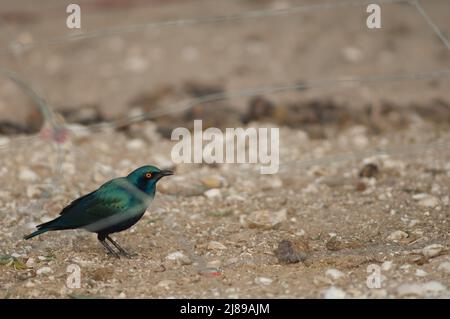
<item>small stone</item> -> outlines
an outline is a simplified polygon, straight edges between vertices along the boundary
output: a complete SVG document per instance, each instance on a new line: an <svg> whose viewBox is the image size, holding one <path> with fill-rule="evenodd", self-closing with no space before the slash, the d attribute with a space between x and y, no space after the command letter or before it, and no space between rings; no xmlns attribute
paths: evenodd
<svg viewBox="0 0 450 319"><path fill-rule="evenodd" d="M325 299L342 299L346 297L346 292L341 289L337 287L332 286L325 291L324 296Z"/></svg>
<svg viewBox="0 0 450 319"><path fill-rule="evenodd" d="M422 193L418 194L413 195L413 199L417 201L419 206L431 208L439 205L439 199L436 197L428 194Z"/></svg>
<svg viewBox="0 0 450 319"><path fill-rule="evenodd" d="M53 273L53 270L49 267L43 267L39 269L36 272L37 275L43 275Z"/></svg>
<svg viewBox="0 0 450 319"><path fill-rule="evenodd" d="M271 212L266 210L262 210L253 212L248 216L244 222L250 228L254 228L271 229L276 227L287 220L287 212L286 208L276 212Z"/></svg>
<svg viewBox="0 0 450 319"><path fill-rule="evenodd" d="M363 55L362 51L359 48L350 46L343 49L342 50L342 54L347 61L350 62L354 63L359 61L362 59Z"/></svg>
<svg viewBox="0 0 450 319"><path fill-rule="evenodd" d="M440 244L434 244L427 246L422 249L422 254L427 258L432 258L441 255L446 249L446 247Z"/></svg>
<svg viewBox="0 0 450 319"><path fill-rule="evenodd" d="M303 252L298 251L294 248L294 244L291 241L287 240L282 240L278 245L278 246L274 251L274 253L280 263L297 263L301 261L304 262L306 259L306 254ZM305 247L303 248L307 248L309 247ZM308 245L303 245L306 246Z"/></svg>
<svg viewBox="0 0 450 319"><path fill-rule="evenodd" d="M412 228L413 227L420 223L420 220L414 219L410 221L408 225L408 227Z"/></svg>
<svg viewBox="0 0 450 319"><path fill-rule="evenodd" d="M305 230L303 229L298 230L295 234L297 236L304 236L305 234Z"/></svg>
<svg viewBox="0 0 450 319"><path fill-rule="evenodd" d="M270 188L277 189L282 187L283 185L283 181L281 179L277 178L273 178L270 183Z"/></svg>
<svg viewBox="0 0 450 319"><path fill-rule="evenodd" d="M86 126L76 123L68 123L67 125L66 123L66 127L71 133L71 135L75 141L80 141L85 140L90 136L90 132L88 128Z"/></svg>
<svg viewBox="0 0 450 319"><path fill-rule="evenodd" d="M408 234L406 232L399 230L393 232L386 238L388 241L392 241L395 242L404 239L408 238Z"/></svg>
<svg viewBox="0 0 450 319"><path fill-rule="evenodd" d="M259 277L255 278L255 280L256 285L257 284L264 285L269 285L274 281L270 278L264 277Z"/></svg>
<svg viewBox="0 0 450 319"><path fill-rule="evenodd" d="M336 269L332 268L331 268L326 271L326 276L327 276L334 280L337 280L345 276L342 272Z"/></svg>
<svg viewBox="0 0 450 319"><path fill-rule="evenodd" d="M166 257L167 260L174 261L179 264L184 265L190 265L192 264L192 260L187 256L181 252L175 252L173 253L172 253L167 256Z"/></svg>
<svg viewBox="0 0 450 319"><path fill-rule="evenodd" d="M26 189L26 193L28 198L34 198L38 197L41 193L41 189L35 185L28 185Z"/></svg>
<svg viewBox="0 0 450 319"><path fill-rule="evenodd" d="M33 258L28 258L27 262L26 260L26 265L28 268L32 268L35 264L35 259Z"/></svg>
<svg viewBox="0 0 450 319"><path fill-rule="evenodd" d="M356 187L355 187L358 192L362 192L366 190L367 188L366 184L364 182L360 181L359 180L356 184Z"/></svg>
<svg viewBox="0 0 450 319"><path fill-rule="evenodd" d="M172 280L164 280L160 281L157 285L159 287L163 288L167 290L171 287L170 286L174 285L176 283Z"/></svg>
<svg viewBox="0 0 450 319"><path fill-rule="evenodd" d="M208 243L207 249L210 250L223 250L227 249L227 247L221 243L217 241L212 241Z"/></svg>
<svg viewBox="0 0 450 319"><path fill-rule="evenodd" d="M412 198L417 201L427 198L429 195L425 193L420 193L412 195Z"/></svg>
<svg viewBox="0 0 450 319"><path fill-rule="evenodd" d="M144 148L145 144L143 140L139 139L131 139L126 145L127 149L132 150L140 150Z"/></svg>
<svg viewBox="0 0 450 319"><path fill-rule="evenodd" d="M208 198L210 199L217 198L221 197L221 192L220 190L216 188L212 188L204 192L204 195Z"/></svg>
<svg viewBox="0 0 450 319"><path fill-rule="evenodd" d="M382 263L381 268L382 271L387 271L391 270L393 266L393 262L391 261L386 261Z"/></svg>
<svg viewBox="0 0 450 319"><path fill-rule="evenodd" d="M154 163L158 166L156 167L161 167L161 168L174 170L176 167L175 163L174 163L168 158L164 156L155 154L153 157L154 159Z"/></svg>
<svg viewBox="0 0 450 319"><path fill-rule="evenodd" d="M228 201L233 202L241 202L246 200L245 197L238 195L234 194L229 196L225 199Z"/></svg>
<svg viewBox="0 0 450 319"><path fill-rule="evenodd" d="M345 248L345 246L341 239L335 234L334 235L330 235L330 239L326 242L326 248L331 251L338 251L344 248Z"/></svg>
<svg viewBox="0 0 450 319"><path fill-rule="evenodd" d="M206 176L208 177L204 177L200 180L203 185L209 189L216 188L220 188L224 186L225 184L223 177L217 176Z"/></svg>
<svg viewBox="0 0 450 319"><path fill-rule="evenodd" d="M23 181L32 182L36 181L38 179L38 175L33 171L27 168L22 168L19 174L19 179Z"/></svg>
<svg viewBox="0 0 450 319"><path fill-rule="evenodd" d="M444 262L443 262L438 266L438 270L441 271L445 272L449 274L450 274L450 262L446 261Z"/></svg>
<svg viewBox="0 0 450 319"><path fill-rule="evenodd" d="M25 285L26 288L31 288L35 287L35 284L31 281L27 281Z"/></svg>
<svg viewBox="0 0 450 319"><path fill-rule="evenodd" d="M118 296L119 299L125 299L127 297L125 293L123 292L121 292Z"/></svg>
<svg viewBox="0 0 450 319"><path fill-rule="evenodd" d="M222 266L222 262L219 260L212 260L207 263L206 268L211 268L211 269L213 268L218 269Z"/></svg>
<svg viewBox="0 0 450 319"><path fill-rule="evenodd" d="M370 298L386 298L388 296L388 292L384 289L372 289Z"/></svg>
<svg viewBox="0 0 450 319"><path fill-rule="evenodd" d="M435 281L425 282L427 283L413 284L402 284L397 288L397 292L400 297L409 296L417 296L421 297L430 295L434 295L442 292L446 290L445 286L439 282Z"/></svg>
<svg viewBox="0 0 450 319"><path fill-rule="evenodd" d="M9 144L10 140L9 138L2 136L0 136L0 147L2 147L6 145L7 144Z"/></svg>
<svg viewBox="0 0 450 319"><path fill-rule="evenodd" d="M417 269L415 273L416 276L421 277L425 277L427 274L427 272L421 269Z"/></svg>
<svg viewBox="0 0 450 319"><path fill-rule="evenodd" d="M399 267L401 270L408 271L411 267L411 265L409 264L404 264Z"/></svg>
<svg viewBox="0 0 450 319"><path fill-rule="evenodd" d="M377 165L372 163L367 163L369 164L364 165L362 169L361 169L359 173L359 177L372 178L373 178L377 177L379 173L379 169Z"/></svg>

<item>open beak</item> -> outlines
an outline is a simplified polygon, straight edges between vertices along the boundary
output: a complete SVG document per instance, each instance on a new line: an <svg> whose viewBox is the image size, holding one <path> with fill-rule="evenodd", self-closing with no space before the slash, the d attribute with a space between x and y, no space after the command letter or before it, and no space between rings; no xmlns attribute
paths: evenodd
<svg viewBox="0 0 450 319"><path fill-rule="evenodd" d="M169 176L174 174L173 171L169 170L161 170L159 173L159 174L161 177L165 176Z"/></svg>

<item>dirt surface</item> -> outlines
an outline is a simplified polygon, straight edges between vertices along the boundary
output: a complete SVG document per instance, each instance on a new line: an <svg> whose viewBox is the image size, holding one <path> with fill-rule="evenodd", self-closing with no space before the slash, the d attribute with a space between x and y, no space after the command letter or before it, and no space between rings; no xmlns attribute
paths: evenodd
<svg viewBox="0 0 450 319"><path fill-rule="evenodd" d="M0 16L9 30L0 33L2 58L0 67L15 71L45 97L55 116L37 112L34 104L9 78L0 78L0 298L167 298L171 297L192 298L450 298L450 150L450 95L448 78L438 76L425 79L362 81L342 84L339 79L429 72L449 68L450 54L413 7L403 4L383 4L383 29L375 31L365 28L365 6L353 6L288 15L184 27L158 28L84 40L48 44L44 41L71 33L59 25L65 22L65 6L62 1L46 1L38 9L21 1L0 4ZM54 218L72 200L91 191L113 177L122 176L145 163L174 169L177 174L159 182L157 198L141 221L128 231L112 236L136 256L131 259L109 257L93 235L80 230L48 233L26 242L21 238L39 224ZM274 175L261 175L257 164L173 165L170 154L174 142L167 138L174 127L191 127L197 117L214 127L280 127L280 171ZM110 1L86 1L82 32L146 22L205 16L220 16L254 10L281 9L314 1L214 1ZM116 128L105 123L209 95L269 85L303 83L312 88L275 94L261 92L257 95L198 104L174 113ZM449 1L429 1L423 6L445 33L450 35ZM80 269L81 288L69 288L67 282L74 265ZM367 282L375 268L381 287L374 288ZM29 48L10 49L14 41L37 44ZM52 135L50 119L62 126Z"/></svg>

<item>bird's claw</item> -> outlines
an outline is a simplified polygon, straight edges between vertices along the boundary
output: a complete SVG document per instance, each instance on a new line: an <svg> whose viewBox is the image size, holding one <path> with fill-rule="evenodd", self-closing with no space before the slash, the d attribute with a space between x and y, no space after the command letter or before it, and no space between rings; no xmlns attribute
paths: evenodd
<svg viewBox="0 0 450 319"><path fill-rule="evenodd" d="M120 259L120 255L116 252L109 252L108 250L107 255L117 258L115 259Z"/></svg>
<svg viewBox="0 0 450 319"><path fill-rule="evenodd" d="M121 255L129 259L133 259L131 258L136 257L139 255L136 253L129 253L125 251L121 251L121 253L120 251Z"/></svg>

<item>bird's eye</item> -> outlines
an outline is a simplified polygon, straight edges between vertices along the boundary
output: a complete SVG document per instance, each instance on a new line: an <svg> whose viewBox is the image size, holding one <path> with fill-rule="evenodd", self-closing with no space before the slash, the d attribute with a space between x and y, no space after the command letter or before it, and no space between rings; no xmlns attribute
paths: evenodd
<svg viewBox="0 0 450 319"><path fill-rule="evenodd" d="M145 174L145 177L148 179L152 178L152 174L149 172Z"/></svg>

